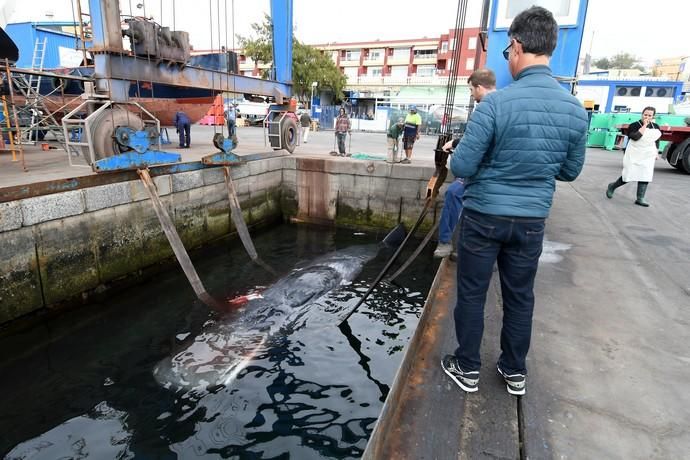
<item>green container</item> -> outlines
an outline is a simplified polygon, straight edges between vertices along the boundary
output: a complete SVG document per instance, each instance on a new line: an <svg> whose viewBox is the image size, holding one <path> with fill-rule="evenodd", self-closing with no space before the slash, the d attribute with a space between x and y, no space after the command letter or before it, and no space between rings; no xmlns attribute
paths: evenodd
<svg viewBox="0 0 690 460"><path fill-rule="evenodd" d="M596 129L590 129L588 133L587 143L587 147L603 147L605 142L606 130Z"/></svg>
<svg viewBox="0 0 690 460"><path fill-rule="evenodd" d="M592 115L588 134L587 147L602 147L608 150L613 150L616 146L616 140L619 138L620 132L619 126L632 123L641 119L641 113L601 113ZM679 126L685 126L685 116L679 115L660 114L655 116L655 121L658 125ZM669 142L663 140L658 148L662 151Z"/></svg>

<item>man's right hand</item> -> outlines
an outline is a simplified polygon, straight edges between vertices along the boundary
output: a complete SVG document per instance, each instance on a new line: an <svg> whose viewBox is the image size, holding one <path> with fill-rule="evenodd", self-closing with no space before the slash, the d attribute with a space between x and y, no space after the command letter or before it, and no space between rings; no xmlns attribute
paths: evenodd
<svg viewBox="0 0 690 460"><path fill-rule="evenodd" d="M448 152L449 152L452 150L453 144L453 140L451 140L449 141L443 145L442 150Z"/></svg>

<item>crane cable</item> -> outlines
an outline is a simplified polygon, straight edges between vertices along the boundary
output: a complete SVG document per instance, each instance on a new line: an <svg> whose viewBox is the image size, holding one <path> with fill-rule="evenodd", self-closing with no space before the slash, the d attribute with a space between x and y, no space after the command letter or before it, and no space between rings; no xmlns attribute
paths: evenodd
<svg viewBox="0 0 690 460"><path fill-rule="evenodd" d="M452 67L447 85L444 115L445 124L442 123L442 129L438 139L435 151L435 161L436 169L427 187L427 195L424 206L417 220L405 238L364 295L350 312L342 319L338 325L341 329L347 327L347 321L350 317L364 302L394 264L406 244L424 220L425 216L435 201L439 190L445 180L448 171L446 165L448 154L442 150L443 145L450 139L450 133L451 119L453 110L459 64L460 53L464 31L468 0L459 0L456 15L455 32L456 30L455 44L452 56ZM414 259L422 250L418 248L396 273L389 280L399 275ZM419 246L424 247L437 227L435 224Z"/></svg>
<svg viewBox="0 0 690 460"><path fill-rule="evenodd" d="M435 153L435 171L427 187L427 201L432 203L436 201L440 188L444 183L448 173L448 169L446 165L449 153L443 150L443 145L452 139L452 118L455 106L455 96L460 65L460 60L465 28L468 0L459 0L456 15L455 33L453 52L451 56L452 64L447 85L444 112L441 125L441 131L438 138ZM430 229L418 247L394 274L387 278L386 282L392 283L416 258L429 241L439 225L438 220ZM478 62L475 58L475 67Z"/></svg>

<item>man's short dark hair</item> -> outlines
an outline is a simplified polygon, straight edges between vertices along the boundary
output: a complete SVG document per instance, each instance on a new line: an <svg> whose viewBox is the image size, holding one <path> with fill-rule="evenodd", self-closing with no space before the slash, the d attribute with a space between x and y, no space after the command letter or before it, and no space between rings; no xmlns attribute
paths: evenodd
<svg viewBox="0 0 690 460"><path fill-rule="evenodd" d="M524 52L539 55L551 56L557 44L558 32L558 26L551 12L543 7L533 6L521 12L516 16L511 25L508 32L509 37L517 40L522 46Z"/></svg>
<svg viewBox="0 0 690 460"><path fill-rule="evenodd" d="M652 111L654 115L655 113L656 115L656 110L655 108L651 106L648 106L644 108L642 112L643 114L646 111Z"/></svg>
<svg viewBox="0 0 690 460"><path fill-rule="evenodd" d="M491 89L496 87L496 79L495 75L493 71L489 69L476 69L468 78L468 84L475 86L481 86L485 88Z"/></svg>

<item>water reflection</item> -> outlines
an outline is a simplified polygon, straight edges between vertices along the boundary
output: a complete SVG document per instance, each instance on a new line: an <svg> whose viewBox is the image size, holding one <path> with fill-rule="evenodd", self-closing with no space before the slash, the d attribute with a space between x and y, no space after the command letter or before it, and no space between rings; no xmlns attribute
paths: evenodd
<svg viewBox="0 0 690 460"><path fill-rule="evenodd" d="M126 459L135 458L129 448L132 435L126 424L127 413L113 409L107 402L102 401L86 414L70 419L51 430L33 439L23 442L10 451L5 458L9 460L23 460L27 459L36 460L73 459L99 458Z"/></svg>
<svg viewBox="0 0 690 460"><path fill-rule="evenodd" d="M229 384L211 385L199 391L161 387L153 378L153 367L214 326L240 312L216 312L193 300L180 272L165 273L141 288L131 289L105 303L66 313L32 330L1 338L0 383L0 458L20 458L48 439L53 449L50 457L106 459L113 458L360 458L401 358L401 352L413 331L436 266L430 253L423 255L414 276L400 277L404 289L388 285L378 286L373 294L349 321L350 330L345 334L336 327L343 312L353 307L387 260L383 253L365 265L357 278L312 301L312 306L281 325L280 334L274 334ZM312 260L327 252L371 241L326 231L285 226L261 235L254 241L257 249L278 272L288 274L295 264L296 253L300 260ZM276 283L275 276L251 264L240 246L232 250L213 248L194 256L198 272L211 292L222 292L228 298ZM84 438L82 445L73 441Z"/></svg>

